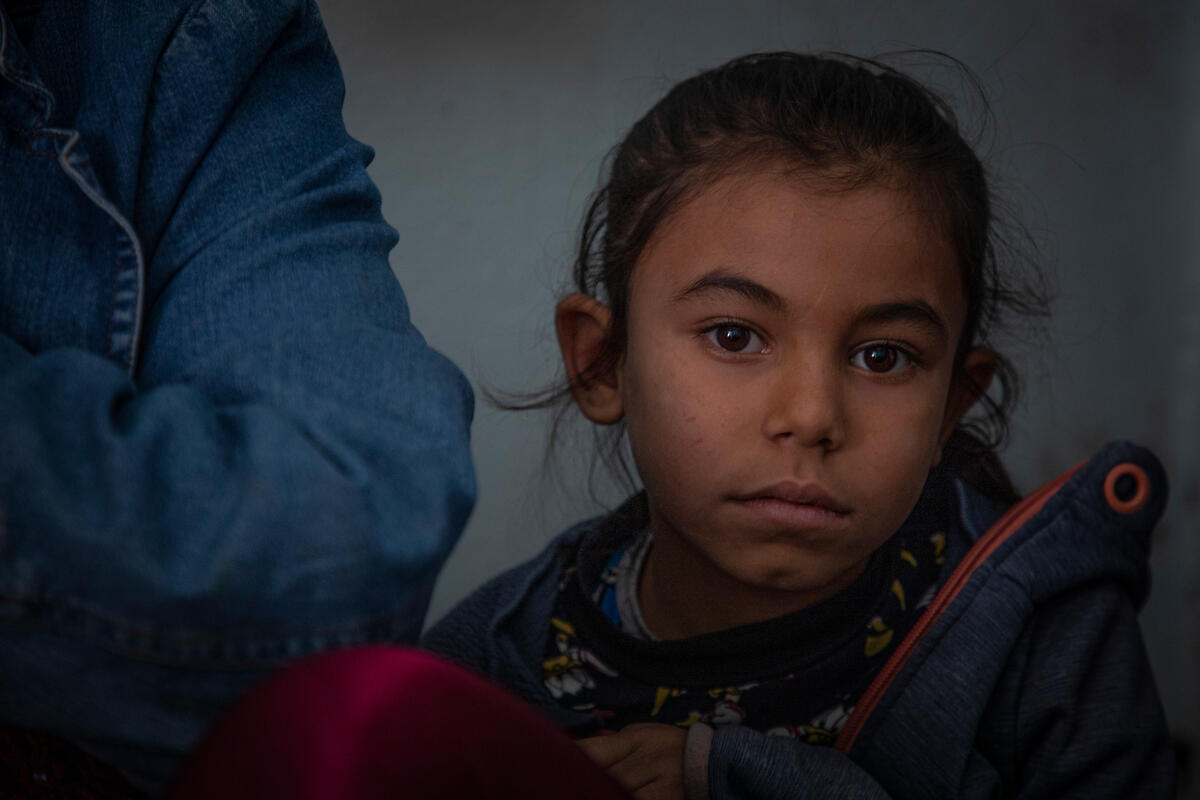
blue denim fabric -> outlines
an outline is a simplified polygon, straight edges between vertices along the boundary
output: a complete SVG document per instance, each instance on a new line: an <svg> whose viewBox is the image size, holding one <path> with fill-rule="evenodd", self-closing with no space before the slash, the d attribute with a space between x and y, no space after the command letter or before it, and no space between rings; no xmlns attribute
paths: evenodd
<svg viewBox="0 0 1200 800"><path fill-rule="evenodd" d="M305 0L158 0L152 3L10 0L0 12L0 676L0 720L58 732L124 770L138 785L157 792L172 775L183 752L232 699L271 668L303 653L370 640L413 641L418 635L436 572L464 525L475 495L467 438L473 398L459 370L428 347L409 321L405 299L386 261L396 235L380 216L378 193L364 171L372 151L348 137L341 120L342 78L314 4Z"/></svg>

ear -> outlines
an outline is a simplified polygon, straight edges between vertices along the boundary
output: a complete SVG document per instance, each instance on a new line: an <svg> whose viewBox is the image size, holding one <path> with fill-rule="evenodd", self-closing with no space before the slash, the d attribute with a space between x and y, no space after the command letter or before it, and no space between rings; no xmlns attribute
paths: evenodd
<svg viewBox="0 0 1200 800"><path fill-rule="evenodd" d="M595 371L608 339L612 313L606 305L585 294L575 293L564 298L556 308L555 325L564 365L574 400L586 418L598 424L614 424L623 418L623 407L619 384L619 375L615 368L599 375Z"/></svg>
<svg viewBox="0 0 1200 800"><path fill-rule="evenodd" d="M985 348L973 348L967 352L962 365L952 378L940 434L939 446L934 464L941 460L941 452L961 419L971 407L987 390L995 373L996 357L994 352Z"/></svg>

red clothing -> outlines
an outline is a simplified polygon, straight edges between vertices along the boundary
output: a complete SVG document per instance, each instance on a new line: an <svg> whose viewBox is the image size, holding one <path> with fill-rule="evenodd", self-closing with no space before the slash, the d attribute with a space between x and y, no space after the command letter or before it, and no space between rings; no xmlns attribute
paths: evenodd
<svg viewBox="0 0 1200 800"><path fill-rule="evenodd" d="M260 800L265 797L285 797L291 800L373 800L463 798L553 797L567 790L578 800L616 800L629 797L564 734L526 704L482 678L423 652L400 648L370 647L318 656L288 668L254 690L228 713L199 745L166 796L172 800Z"/></svg>

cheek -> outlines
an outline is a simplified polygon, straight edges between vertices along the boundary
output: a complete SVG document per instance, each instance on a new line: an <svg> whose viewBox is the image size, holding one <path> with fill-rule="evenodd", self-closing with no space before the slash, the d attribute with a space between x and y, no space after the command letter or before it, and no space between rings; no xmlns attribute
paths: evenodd
<svg viewBox="0 0 1200 800"><path fill-rule="evenodd" d="M938 447L941 417L924 411L917 411L911 414L892 414L886 420L878 420L866 434L865 441L871 443L877 457L896 463L902 463L910 467L923 464L927 468L932 466L932 458Z"/></svg>
<svg viewBox="0 0 1200 800"><path fill-rule="evenodd" d="M939 438L943 416L942 401L933 399L931 392L925 392L902 398L894 395L886 406L875 406L858 417L861 426L860 439L869 454L863 465L871 483L885 505L900 508L905 516L910 509L902 507L915 502L939 451Z"/></svg>
<svg viewBox="0 0 1200 800"><path fill-rule="evenodd" d="M860 394L855 417L861 427L861 439L879 448L881 457L885 451L895 458L912 462L929 458L937 448L945 412L946 390L940 377L932 377L905 387L869 387Z"/></svg>
<svg viewBox="0 0 1200 800"><path fill-rule="evenodd" d="M622 389L626 423L635 458L644 480L652 473L671 480L672 473L692 473L701 464L714 465L723 453L722 438L727 428L725 422L729 401L716 388L697 378L697 371L676 359L663 358L654 362L630 362L624 375Z"/></svg>

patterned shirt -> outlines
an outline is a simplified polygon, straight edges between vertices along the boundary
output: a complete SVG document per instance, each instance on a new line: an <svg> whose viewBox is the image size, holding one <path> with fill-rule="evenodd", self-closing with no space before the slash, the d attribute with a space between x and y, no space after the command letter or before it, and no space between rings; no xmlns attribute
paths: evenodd
<svg viewBox="0 0 1200 800"><path fill-rule="evenodd" d="M687 727L698 721L712 725L743 724L765 733L799 738L811 744L831 744L863 692L932 599L942 579L950 494L947 486L932 476L919 504L899 531L875 552L861 575L841 593L809 608L774 619L680 640L659 640L646 627L637 606L636 587L645 555L653 545L644 495L636 496L582 542L562 573L542 664L542 681L563 706L592 713L595 728L618 729L636 722L658 722Z"/></svg>

